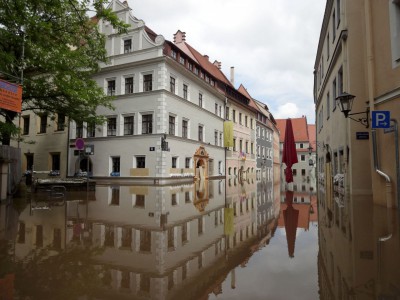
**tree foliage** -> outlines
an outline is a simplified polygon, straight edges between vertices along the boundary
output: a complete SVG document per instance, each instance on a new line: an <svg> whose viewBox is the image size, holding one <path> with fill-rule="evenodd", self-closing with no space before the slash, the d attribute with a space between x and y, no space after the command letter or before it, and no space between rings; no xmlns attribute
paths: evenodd
<svg viewBox="0 0 400 300"><path fill-rule="evenodd" d="M99 62L107 62L107 54L105 48L105 37L99 32L96 24L98 19L104 19L108 21L120 32L126 31L128 25L119 20L111 10L106 8L109 0L0 0L0 74L4 74L10 78L20 78L23 71L23 110L32 110L36 112L45 112L49 114L61 113L74 120L98 123L102 121L100 117L95 115L97 106L112 107L111 98L106 96L102 90L91 77L99 70ZM0 112L8 123L15 117L15 113L2 109ZM0 133L3 139L5 135L15 133L11 130L6 133L2 131L0 125ZM95 16L89 18L90 13Z"/></svg>

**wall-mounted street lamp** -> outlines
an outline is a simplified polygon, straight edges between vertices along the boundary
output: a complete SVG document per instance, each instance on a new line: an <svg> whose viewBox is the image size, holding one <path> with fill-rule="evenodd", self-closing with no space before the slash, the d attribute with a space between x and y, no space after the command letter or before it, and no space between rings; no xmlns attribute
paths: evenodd
<svg viewBox="0 0 400 300"><path fill-rule="evenodd" d="M311 156L312 154L313 146L312 148L311 143L308 148L306 149L308 149L309 157L309 166L313 166L314 164L314 162Z"/></svg>
<svg viewBox="0 0 400 300"><path fill-rule="evenodd" d="M349 94L345 92L341 93L336 99L338 102L340 110L344 114L346 118L350 118L354 121L359 122L365 126L367 128L369 128L369 113L370 111L368 106L366 109L367 110L363 112L351 113L350 112L352 109L353 101L355 97L354 95ZM365 114L365 117L360 117L362 118L355 119L349 116L353 115L357 115L360 114Z"/></svg>

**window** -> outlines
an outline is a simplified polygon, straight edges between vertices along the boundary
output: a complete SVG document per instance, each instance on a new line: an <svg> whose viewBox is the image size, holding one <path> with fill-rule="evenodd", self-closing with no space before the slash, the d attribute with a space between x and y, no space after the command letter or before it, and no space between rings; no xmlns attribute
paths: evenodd
<svg viewBox="0 0 400 300"><path fill-rule="evenodd" d="M171 57L175 59L177 58L177 52L173 50L171 50Z"/></svg>
<svg viewBox="0 0 400 300"><path fill-rule="evenodd" d="M301 142L299 146L301 150L303 147L304 149L304 144L302 143Z"/></svg>
<svg viewBox="0 0 400 300"><path fill-rule="evenodd" d="M177 168L177 162L178 158L176 157L172 157L172 168Z"/></svg>
<svg viewBox="0 0 400 300"><path fill-rule="evenodd" d="M132 40L130 39L125 39L124 42L124 53L128 53L131 52L132 48Z"/></svg>
<svg viewBox="0 0 400 300"><path fill-rule="evenodd" d="M202 107L203 107L203 96L200 92L199 94L199 106Z"/></svg>
<svg viewBox="0 0 400 300"><path fill-rule="evenodd" d="M226 116L225 114L226 120L230 120L229 111L229 107L226 107Z"/></svg>
<svg viewBox="0 0 400 300"><path fill-rule="evenodd" d="M182 120L182 137L184 138L188 138L188 121L186 120Z"/></svg>
<svg viewBox="0 0 400 300"><path fill-rule="evenodd" d="M143 115L142 118L142 134L151 134L152 132L152 115L150 114L146 115Z"/></svg>
<svg viewBox="0 0 400 300"><path fill-rule="evenodd" d="M140 251L145 252L150 252L151 250L151 232L152 231L143 229L144 230L140 230ZM148 290L150 290L150 277L148 277ZM143 288L142 285L142 279L141 282L141 290L147 289L147 285L146 283L146 288Z"/></svg>
<svg viewBox="0 0 400 300"><path fill-rule="evenodd" d="M234 138L233 141L233 151L236 151L236 138Z"/></svg>
<svg viewBox="0 0 400 300"><path fill-rule="evenodd" d="M190 168L191 157L190 159L190 157L186 157L185 160L185 168L188 168L186 169Z"/></svg>
<svg viewBox="0 0 400 300"><path fill-rule="evenodd" d="M218 105L219 104L215 103L215 114L218 115Z"/></svg>
<svg viewBox="0 0 400 300"><path fill-rule="evenodd" d="M337 27L340 23L341 18L340 20L341 11L341 6L340 1L342 0L336 0L336 4L337 16Z"/></svg>
<svg viewBox="0 0 400 300"><path fill-rule="evenodd" d="M335 11L333 11L332 18L332 22L331 20L332 26L332 41L333 43L336 37L336 18Z"/></svg>
<svg viewBox="0 0 400 300"><path fill-rule="evenodd" d="M65 120L66 118L64 114L58 114L57 123L57 131L63 131L65 127Z"/></svg>
<svg viewBox="0 0 400 300"><path fill-rule="evenodd" d="M184 243L188 241L188 232L187 223L186 223L181 226L181 231L182 243ZM186 266L186 265L187 264L183 265Z"/></svg>
<svg viewBox="0 0 400 300"><path fill-rule="evenodd" d="M53 153L55 154L51 154L52 166L52 170L60 170L60 161L61 161L60 157L60 153Z"/></svg>
<svg viewBox="0 0 400 300"><path fill-rule="evenodd" d="M327 115L327 119L329 119L330 115L330 95L328 91L327 96L327 105L326 109Z"/></svg>
<svg viewBox="0 0 400 300"><path fill-rule="evenodd" d="M199 235L203 233L203 219L204 218L200 217L198 219L198 233Z"/></svg>
<svg viewBox="0 0 400 300"><path fill-rule="evenodd" d="M124 135L133 135L134 131L134 117L132 116L127 116L125 117L124 118Z"/></svg>
<svg viewBox="0 0 400 300"><path fill-rule="evenodd" d="M343 71L342 67L341 67L338 72L338 95L341 95L343 92Z"/></svg>
<svg viewBox="0 0 400 300"><path fill-rule="evenodd" d="M120 157L113 157L111 158L112 160L112 172L120 172Z"/></svg>
<svg viewBox="0 0 400 300"><path fill-rule="evenodd" d="M306 175L306 170L305 169L301 169L301 175L304 176Z"/></svg>
<svg viewBox="0 0 400 300"><path fill-rule="evenodd" d="M336 108L336 96L337 98L336 89L337 89L336 82L336 77L333 81L332 86L332 102L333 100L332 107L333 112Z"/></svg>
<svg viewBox="0 0 400 300"><path fill-rule="evenodd" d="M292 172L294 177L295 176L297 175L297 169L293 169Z"/></svg>
<svg viewBox="0 0 400 300"><path fill-rule="evenodd" d="M107 94L108 96L112 96L115 95L115 90L116 92L115 86L116 88L116 83L114 79L110 80L108 80L107 83Z"/></svg>
<svg viewBox="0 0 400 300"><path fill-rule="evenodd" d="M245 116L245 127L248 127L248 116Z"/></svg>
<svg viewBox="0 0 400 300"><path fill-rule="evenodd" d="M233 108L232 113L232 118L233 122L236 122L236 112Z"/></svg>
<svg viewBox="0 0 400 300"><path fill-rule="evenodd" d="M189 70L193 71L193 64L192 63L188 63L188 66Z"/></svg>
<svg viewBox="0 0 400 300"><path fill-rule="evenodd" d="M23 135L27 135L29 134L30 120L30 116L23 116Z"/></svg>
<svg viewBox="0 0 400 300"><path fill-rule="evenodd" d="M392 67L394 68L399 66L400 62L400 6L400 1L396 0L394 0L389 2L389 9L390 31L391 44L392 58Z"/></svg>
<svg viewBox="0 0 400 300"><path fill-rule="evenodd" d="M143 91L152 91L152 74L148 74L143 76Z"/></svg>
<svg viewBox="0 0 400 300"><path fill-rule="evenodd" d="M329 60L330 54L330 40L329 33L328 32L327 37L326 48L327 46L326 50L327 60Z"/></svg>
<svg viewBox="0 0 400 300"><path fill-rule="evenodd" d="M107 119L107 135L110 136L116 136L117 119L114 117Z"/></svg>
<svg viewBox="0 0 400 300"><path fill-rule="evenodd" d="M87 137L95 137L95 125L93 124L87 124Z"/></svg>
<svg viewBox="0 0 400 300"><path fill-rule="evenodd" d="M46 133L47 127L47 114L44 114L40 116L40 124L39 133Z"/></svg>
<svg viewBox="0 0 400 300"><path fill-rule="evenodd" d="M222 146L223 146L222 139L222 133L220 133L219 136L219 145Z"/></svg>
<svg viewBox="0 0 400 300"><path fill-rule="evenodd" d="M242 125L242 113L239 113L239 124Z"/></svg>
<svg viewBox="0 0 400 300"><path fill-rule="evenodd" d="M169 134L171 135L175 135L175 117L173 116L169 116Z"/></svg>
<svg viewBox="0 0 400 300"><path fill-rule="evenodd" d="M185 84L183 84L183 98L187 100L188 98L188 86Z"/></svg>
<svg viewBox="0 0 400 300"><path fill-rule="evenodd" d="M204 126L200 125L198 127L198 140L202 142L203 140L203 127Z"/></svg>
<svg viewBox="0 0 400 300"><path fill-rule="evenodd" d="M171 93L175 93L175 79L174 77L170 77L170 91Z"/></svg>
<svg viewBox="0 0 400 300"><path fill-rule="evenodd" d="M82 138L83 136L83 122L76 122L76 138Z"/></svg>
<svg viewBox="0 0 400 300"><path fill-rule="evenodd" d="M300 155L300 157L301 159L299 160L304 161L305 161L305 155Z"/></svg>
<svg viewBox="0 0 400 300"><path fill-rule="evenodd" d="M180 56L179 61L183 66L185 64L185 60L184 57Z"/></svg>
<svg viewBox="0 0 400 300"><path fill-rule="evenodd" d="M218 144L218 133L216 130L214 133L214 142L217 147Z"/></svg>
<svg viewBox="0 0 400 300"><path fill-rule="evenodd" d="M136 167L139 168L145 168L145 157L143 156L137 156L136 159Z"/></svg>
<svg viewBox="0 0 400 300"><path fill-rule="evenodd" d="M134 82L133 81L133 77L126 77L125 80L125 94L132 94L133 92L133 86Z"/></svg>
<svg viewBox="0 0 400 300"><path fill-rule="evenodd" d="M141 195L137 194L136 196L135 207L145 208L145 195Z"/></svg>

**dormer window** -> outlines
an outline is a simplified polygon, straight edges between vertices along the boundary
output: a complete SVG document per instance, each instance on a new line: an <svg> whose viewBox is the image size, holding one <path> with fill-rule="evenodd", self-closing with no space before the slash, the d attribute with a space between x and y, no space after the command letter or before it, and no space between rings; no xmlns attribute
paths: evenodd
<svg viewBox="0 0 400 300"><path fill-rule="evenodd" d="M194 69L194 72L197 76L199 74L199 70L196 66Z"/></svg>
<svg viewBox="0 0 400 300"><path fill-rule="evenodd" d="M184 65L185 63L185 59L182 57L180 57L179 60L180 63Z"/></svg>
<svg viewBox="0 0 400 300"><path fill-rule="evenodd" d="M177 58L177 52L173 50L171 50L171 57L175 59Z"/></svg>
<svg viewBox="0 0 400 300"><path fill-rule="evenodd" d="M128 53L132 51L132 40L130 39L125 39L124 42L124 53Z"/></svg>
<svg viewBox="0 0 400 300"><path fill-rule="evenodd" d="M188 63L188 66L189 70L193 71L193 64L192 63Z"/></svg>

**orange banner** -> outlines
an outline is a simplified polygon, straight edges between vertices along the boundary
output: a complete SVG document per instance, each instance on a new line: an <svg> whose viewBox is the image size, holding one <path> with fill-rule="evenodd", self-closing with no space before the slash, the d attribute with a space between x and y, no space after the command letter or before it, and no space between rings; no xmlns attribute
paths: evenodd
<svg viewBox="0 0 400 300"><path fill-rule="evenodd" d="M6 81L0 79L0 108L1 108L9 110L16 112L21 112L22 98L22 86L20 85L10 83Z"/></svg>

